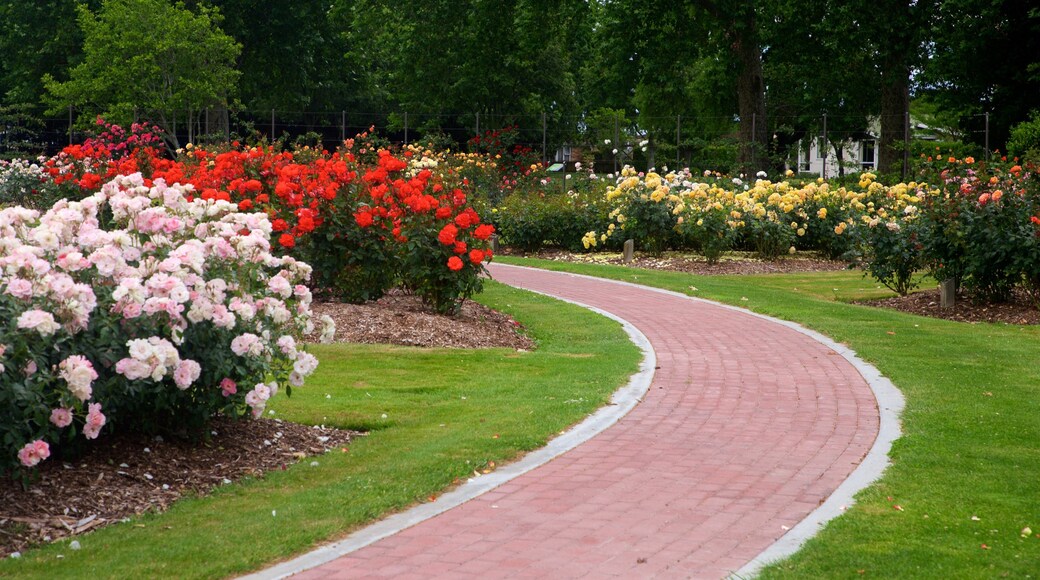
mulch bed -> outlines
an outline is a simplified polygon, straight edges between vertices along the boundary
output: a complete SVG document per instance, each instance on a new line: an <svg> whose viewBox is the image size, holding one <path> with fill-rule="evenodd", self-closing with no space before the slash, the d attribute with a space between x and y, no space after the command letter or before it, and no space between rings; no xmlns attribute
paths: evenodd
<svg viewBox="0 0 1040 580"><path fill-rule="evenodd" d="M746 257L729 257L714 264L699 256L667 252L657 258L636 253L632 262L625 264L621 253L578 254L562 251L542 251L537 253L527 254L512 254L551 260L584 263L623 265L639 268L677 271L700 275L746 275L803 272L838 271L847 269L847 265L842 262L805 256L785 257L775 261L767 261Z"/></svg>
<svg viewBox="0 0 1040 580"><path fill-rule="evenodd" d="M186 494L205 495L217 487L235 482L247 476L260 476L266 471L282 469L307 457L341 449L361 433L352 431L307 426L274 419L232 421L223 419L212 423L209 440L202 444L185 441L124 434L101 435L98 444L91 445L83 457L70 462L52 458L40 464L28 489L12 479L0 479L0 554L7 555L30 546L80 534L149 511L164 511L173 502Z"/></svg>
<svg viewBox="0 0 1040 580"><path fill-rule="evenodd" d="M315 301L312 306L316 321L323 315L330 315L336 323L335 341L342 342L403 345L410 346L464 348L504 347L522 350L534 349L533 341L522 333L522 326L510 317L473 301L465 300L458 314L452 317L441 316L429 312L417 297L398 291L394 291L376 301L358 305ZM316 328L315 335L309 338L316 340L321 328Z"/></svg>
<svg viewBox="0 0 1040 580"><path fill-rule="evenodd" d="M995 304L975 304L966 295L957 294L953 308L942 308L940 304L940 292L938 288L915 292L904 297L897 297L858 302L867 305L888 308L917 315L969 323L1000 323L1022 325L1031 325L1040 324L1040 310L1024 292L1016 292L1008 302Z"/></svg>

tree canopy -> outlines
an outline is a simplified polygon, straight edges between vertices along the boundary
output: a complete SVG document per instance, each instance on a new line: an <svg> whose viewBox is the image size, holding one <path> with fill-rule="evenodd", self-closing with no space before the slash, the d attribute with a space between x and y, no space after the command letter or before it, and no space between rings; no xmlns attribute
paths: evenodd
<svg viewBox="0 0 1040 580"><path fill-rule="evenodd" d="M411 126L438 129L478 126L491 128L513 122L540 133L543 114L555 142L569 140L614 116L626 124L625 129L670 158L678 138L687 154L713 140L732 138L744 166L763 166L783 156L788 145L820 132L822 114L828 115L828 131L842 137L858 133L880 118L883 164L899 166L909 100L917 100L970 141L983 144L982 124L988 121L991 148L1003 147L1013 127L1040 105L1040 10L1027 0L756 0L750 3L733 0L421 0L272 0L261 5L243 0L0 0L0 51L0 105L74 107L84 117L99 113L127 118L134 109L162 125L172 123L173 111L229 108L238 111L411 113Z"/></svg>

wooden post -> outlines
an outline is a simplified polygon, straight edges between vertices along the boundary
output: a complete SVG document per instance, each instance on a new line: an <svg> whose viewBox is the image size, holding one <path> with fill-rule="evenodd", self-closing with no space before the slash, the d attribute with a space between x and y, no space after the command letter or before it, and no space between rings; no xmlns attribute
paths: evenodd
<svg viewBox="0 0 1040 580"><path fill-rule="evenodd" d="M956 285L954 279L946 279L940 283L940 305L943 309L955 307L955 295Z"/></svg>
<svg viewBox="0 0 1040 580"><path fill-rule="evenodd" d="M985 157L988 162L990 158L989 133L989 114L988 110L985 114L985 135L984 139L985 143Z"/></svg>
<svg viewBox="0 0 1040 580"><path fill-rule="evenodd" d="M681 115L677 115L676 134L676 169L678 170L681 166L680 156L681 130Z"/></svg>
<svg viewBox="0 0 1040 580"><path fill-rule="evenodd" d="M499 251L499 239L498 234L492 234L490 239L491 243L491 249L494 254L497 254Z"/></svg>
<svg viewBox="0 0 1040 580"><path fill-rule="evenodd" d="M542 163L547 165L547 119L546 114L544 111L542 114L542 130L543 134L542 153Z"/></svg>
<svg viewBox="0 0 1040 580"><path fill-rule="evenodd" d="M624 242L623 251L623 262L627 264L632 262L634 258L634 240L629 239Z"/></svg>
<svg viewBox="0 0 1040 580"><path fill-rule="evenodd" d="M822 117L823 121L823 137L820 145L823 162L822 171L821 175L823 179L827 180L827 167L829 154L827 140L827 115L825 112Z"/></svg>

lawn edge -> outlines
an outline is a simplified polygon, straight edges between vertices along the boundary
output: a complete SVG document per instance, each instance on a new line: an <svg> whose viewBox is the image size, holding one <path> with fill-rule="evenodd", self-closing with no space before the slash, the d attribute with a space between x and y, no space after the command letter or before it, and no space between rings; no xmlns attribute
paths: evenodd
<svg viewBox="0 0 1040 580"><path fill-rule="evenodd" d="M522 290L546 296L584 308L620 323L633 344L644 354L639 370L629 378L629 382L614 392L609 402L576 425L550 440L546 445L525 455L520 459L479 478L472 478L457 488L440 496L433 502L421 504L371 524L351 534L342 540L320 547L302 555L239 578L243 580L273 580L285 578L324 564L409 528L465 503L549 462L604 431L630 412L643 398L649 389L656 366L656 354L646 336L637 328L626 320L604 310L578 302L527 289Z"/></svg>

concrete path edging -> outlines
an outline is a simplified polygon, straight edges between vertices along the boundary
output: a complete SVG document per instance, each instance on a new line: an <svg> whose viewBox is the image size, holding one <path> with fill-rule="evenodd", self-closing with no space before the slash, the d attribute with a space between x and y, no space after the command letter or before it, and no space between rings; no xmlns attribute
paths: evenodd
<svg viewBox="0 0 1040 580"><path fill-rule="evenodd" d="M526 473L544 465L606 430L635 408L650 388L659 355L665 363L672 356L667 346L658 354L643 331L610 312L549 293L523 288L584 307L620 322L631 339L645 353L640 369L629 382L612 396L611 402L541 448L490 474L473 479L429 504L423 504L360 529L343 540L250 575L245 578L282 578L316 568L328 575L328 563L355 552L353 565L390 541L400 543L403 538L419 538L415 529L360 552L364 548L462 505ZM888 457L892 444L901 434L899 416L905 405L903 395L877 369L863 361L848 347L795 323L682 293L629 282L565 272L552 272L558 275L626 286L705 304L768 321L802 334L831 353L841 356L848 364L847 376L859 375L870 390L855 397L868 405L872 396L877 415L873 414L873 440L862 439L862 449L869 449L859 462L844 480L834 477L830 495L821 495L818 507L808 506L780 537L773 535L771 544L760 543L753 549L761 551L748 561L751 551L734 562L723 574L732 579L756 576L766 565L793 554L826 523L839 515L854 502L854 495L879 479L889 464ZM442 517L462 519L478 501ZM495 267L548 273L544 269L495 263ZM659 338L660 331L649 325L646 332ZM309 573L308 577L324 577L322 573ZM601 299L600 305L609 308L613 301L604 304ZM785 498L787 494L776 494L773 498Z"/></svg>
<svg viewBox="0 0 1040 580"><path fill-rule="evenodd" d="M647 337L631 323L613 314L589 305L531 290L526 290L585 308L620 323L632 342L643 352L639 370L631 376L627 384L615 391L608 404L591 414L584 420L551 440L543 447L527 454L519 460L478 478L472 478L457 488L440 496L433 502L419 505L366 526L342 540L316 549L293 559L242 577L243 580L273 580L285 578L332 561L436 516L500 486L546 463L585 442L614 424L633 409L642 400L652 381L656 364L656 355Z"/></svg>
<svg viewBox="0 0 1040 580"><path fill-rule="evenodd" d="M771 563L792 555L826 523L842 514L847 507L853 504L855 495L879 479L890 463L888 456L894 441L901 437L900 416L905 406L905 398L890 380L882 375L878 369L859 358L853 350L820 333L804 327L796 323L754 312L746 309L669 290L623 281L566 272L561 272L571 276L609 281L715 305L722 308L738 311L787 327L807 336L833 350L854 366L867 382L877 401L880 418L880 428L874 443L867 455L852 473L821 505L774 543L733 574L730 578L747 578L756 576L761 569ZM513 268L528 268L524 266L504 264Z"/></svg>

